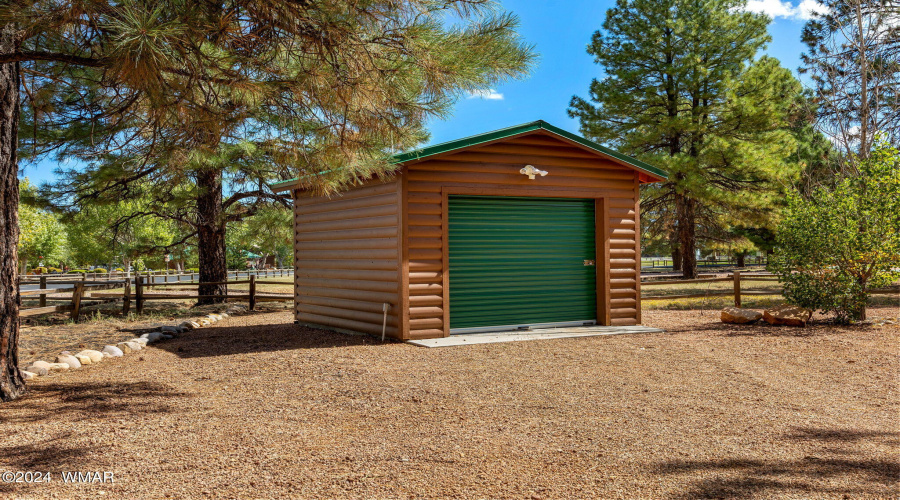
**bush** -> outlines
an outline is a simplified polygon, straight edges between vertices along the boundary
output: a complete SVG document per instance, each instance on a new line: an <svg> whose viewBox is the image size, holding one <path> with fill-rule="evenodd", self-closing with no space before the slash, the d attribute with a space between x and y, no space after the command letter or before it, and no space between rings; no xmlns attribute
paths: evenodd
<svg viewBox="0 0 900 500"><path fill-rule="evenodd" d="M884 143L879 143L868 159L859 162L857 175L840 178L833 187L818 189L808 200L795 195L789 198L784 217L778 228L776 255L770 267L784 285L784 297L791 303L811 309L835 313L838 322L845 323L855 320L864 320L869 289L887 286L900 276L900 188L900 152Z"/></svg>
<svg viewBox="0 0 900 500"><path fill-rule="evenodd" d="M53 267L48 267L50 268L46 268L48 273L61 273L63 272L62 269Z"/></svg>
<svg viewBox="0 0 900 500"><path fill-rule="evenodd" d="M198 273L200 269L196 268L188 268L184 271L187 273Z"/></svg>
<svg viewBox="0 0 900 500"><path fill-rule="evenodd" d="M88 271L84 269L74 269L69 271L71 273L81 274L82 273L87 273Z"/></svg>
<svg viewBox="0 0 900 500"><path fill-rule="evenodd" d="M47 267L38 267L31 270L36 274L46 274L48 271Z"/></svg>
<svg viewBox="0 0 900 500"><path fill-rule="evenodd" d="M125 272L124 268L120 267L119 267L114 270L117 272Z"/></svg>
<svg viewBox="0 0 900 500"><path fill-rule="evenodd" d="M106 269L102 268L95 268L90 272L102 274L107 274L108 272Z"/></svg>

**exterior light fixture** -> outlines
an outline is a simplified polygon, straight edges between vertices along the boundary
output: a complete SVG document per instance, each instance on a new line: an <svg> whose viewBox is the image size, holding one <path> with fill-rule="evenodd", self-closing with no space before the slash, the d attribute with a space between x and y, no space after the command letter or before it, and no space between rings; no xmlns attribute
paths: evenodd
<svg viewBox="0 0 900 500"><path fill-rule="evenodd" d="M520 169L520 174L527 175L529 179L534 180L537 175L546 176L549 172L538 169L531 165L526 165L524 168Z"/></svg>

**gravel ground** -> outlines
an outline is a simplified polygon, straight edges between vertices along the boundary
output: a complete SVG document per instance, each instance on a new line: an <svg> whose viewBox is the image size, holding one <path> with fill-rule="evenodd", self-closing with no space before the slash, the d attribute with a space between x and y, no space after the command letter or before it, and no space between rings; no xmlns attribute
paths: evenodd
<svg viewBox="0 0 900 500"><path fill-rule="evenodd" d="M28 396L0 408L0 470L52 472L50 484L0 484L0 498L676 498L882 498L898 496L900 426L898 422L898 326L840 328L821 323L804 329L722 325L713 311L645 311L644 324L668 329L666 333L583 338L428 349L294 326L288 313L247 314L115 360L31 382ZM64 484L62 471L109 471L115 475L113 484ZM897 316L897 307L870 310L870 316Z"/></svg>

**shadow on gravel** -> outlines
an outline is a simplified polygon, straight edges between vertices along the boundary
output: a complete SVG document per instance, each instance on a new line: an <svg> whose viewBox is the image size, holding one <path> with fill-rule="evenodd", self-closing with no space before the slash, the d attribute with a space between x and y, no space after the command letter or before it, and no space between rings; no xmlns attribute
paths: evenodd
<svg viewBox="0 0 900 500"><path fill-rule="evenodd" d="M378 338L362 335L354 335L290 324L269 324L265 325L230 326L220 326L195 330L173 340L157 343L154 347L169 351L182 358L210 357L230 355L303 349L314 349L369 345L374 346L383 344Z"/></svg>
<svg viewBox="0 0 900 500"><path fill-rule="evenodd" d="M897 494L897 482L900 475L900 463L895 461L865 458L840 458L808 456L798 460L760 460L739 458L715 460L676 460L658 464L652 469L655 474L674 475L703 473L705 477L695 480L679 493L669 496L676 499L715 498L730 499L787 495L816 496L848 495L852 497L865 496L889 497ZM790 441L822 441L828 443L852 444L864 440L883 440L886 445L894 441L885 438L897 437L898 432L864 431L848 429L826 429L796 428L796 432L783 436ZM850 449L827 451L845 455L859 454ZM831 478L851 486L834 486L827 484Z"/></svg>
<svg viewBox="0 0 900 500"><path fill-rule="evenodd" d="M129 416L138 416L151 413L165 413L175 411L168 399L189 396L189 393L180 392L165 384L152 382L116 382L114 383L52 383L30 384L26 396L13 402L4 404L3 416L0 420L0 434L5 424L35 423L52 419L74 421L102 418L114 415ZM1 457L4 450L0 450Z"/></svg>

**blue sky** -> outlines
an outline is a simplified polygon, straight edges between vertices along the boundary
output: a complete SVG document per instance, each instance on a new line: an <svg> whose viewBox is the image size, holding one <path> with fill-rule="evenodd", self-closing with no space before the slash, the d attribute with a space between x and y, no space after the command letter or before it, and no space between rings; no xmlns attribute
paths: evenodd
<svg viewBox="0 0 900 500"><path fill-rule="evenodd" d="M504 0L501 5L519 16L521 24L519 31L524 40L535 46L540 58L531 75L524 80L509 82L492 89L491 98L463 98L457 104L451 117L444 120L434 120L429 124L432 144L456 139L509 126L541 119L574 133L578 133L578 123L565 114L572 95L586 96L590 80L600 75L600 69L585 51L593 32L600 28L607 9L614 5L614 0L569 0L562 2L547 0ZM805 46L800 42L800 33L810 10L815 8L815 0L748 0L748 9L769 14L774 20L768 29L773 39L766 52L780 60L783 65L796 73ZM56 162L45 161L35 166L26 166L24 174L36 183L52 180Z"/></svg>

